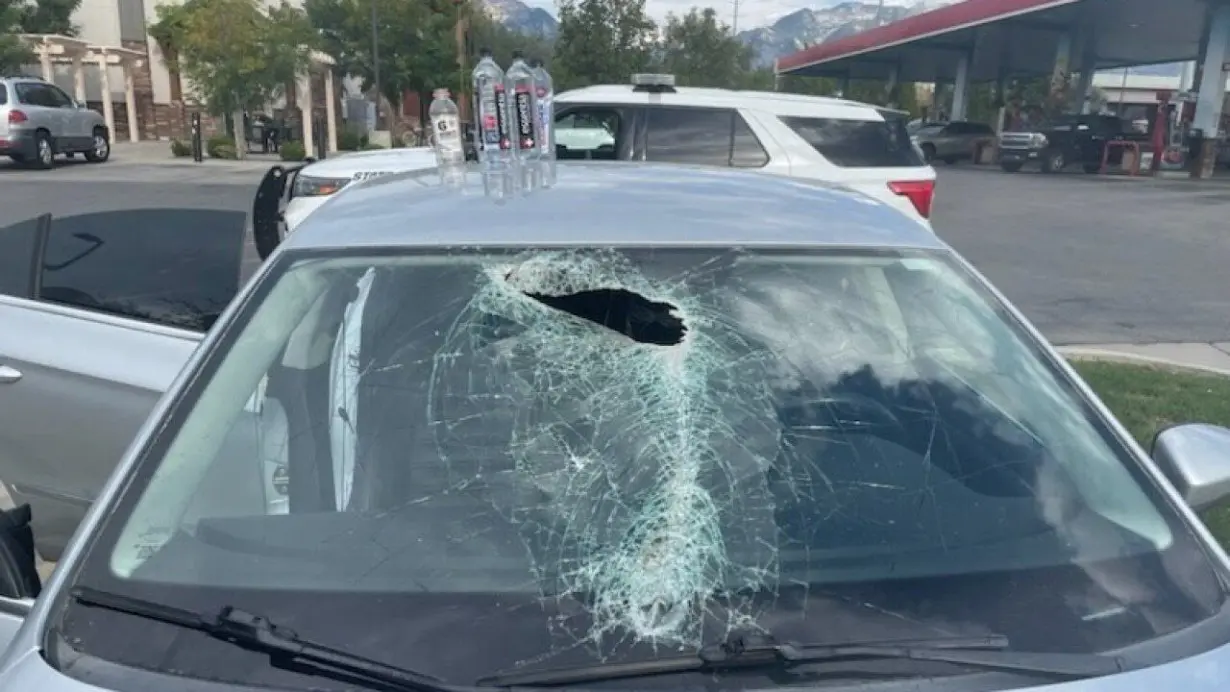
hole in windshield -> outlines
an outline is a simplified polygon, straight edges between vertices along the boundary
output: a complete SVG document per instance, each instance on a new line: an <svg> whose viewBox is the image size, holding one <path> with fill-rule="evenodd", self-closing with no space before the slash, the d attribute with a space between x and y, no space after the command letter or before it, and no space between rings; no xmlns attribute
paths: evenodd
<svg viewBox="0 0 1230 692"><path fill-rule="evenodd" d="M615 331L641 343L669 346L681 343L687 331L682 320L676 316L677 308L669 303L653 301L625 289L611 289L605 288L577 292L564 295L551 295L526 291L527 296L551 308L565 312Z"/></svg>

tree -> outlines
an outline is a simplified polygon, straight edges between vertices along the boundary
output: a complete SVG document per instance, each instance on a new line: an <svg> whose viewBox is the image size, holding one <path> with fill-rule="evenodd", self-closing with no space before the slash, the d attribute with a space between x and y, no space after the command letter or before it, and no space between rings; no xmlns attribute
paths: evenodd
<svg viewBox="0 0 1230 692"><path fill-rule="evenodd" d="M182 101L182 82L179 55L183 43L187 19L201 4L202 0L187 0L183 3L163 4L156 6L157 21L148 27L148 32L159 47L170 77L171 101Z"/></svg>
<svg viewBox="0 0 1230 692"><path fill-rule="evenodd" d="M26 33L47 34L55 34L67 36L76 36L78 32L76 26L72 24L71 17L80 4L82 0L38 0L34 2L16 3L23 8L21 23L22 32Z"/></svg>
<svg viewBox="0 0 1230 692"><path fill-rule="evenodd" d="M34 61L34 56L29 47L20 37L21 30L22 7L11 0L0 0L0 74L7 72L16 72L24 65Z"/></svg>
<svg viewBox="0 0 1230 692"><path fill-rule="evenodd" d="M658 68L675 76L681 85L704 87L737 88L745 82L751 69L752 49L731 33L729 27L718 21L714 8L697 9L693 7L685 16L668 15L657 51Z"/></svg>
<svg viewBox="0 0 1230 692"><path fill-rule="evenodd" d="M455 29L458 21L471 16L475 12L469 2L450 0L306 0L305 7L309 20L321 36L323 50L335 59L338 73L356 76L362 79L364 91L375 88L389 103L400 103L403 93L411 91L423 94L440 87L453 88L459 83ZM373 4L376 12L380 85L374 84L376 70L372 42L372 16Z"/></svg>
<svg viewBox="0 0 1230 692"><path fill-rule="evenodd" d="M228 116L228 129L234 132L229 116L238 110L259 108L279 94L308 64L310 51L315 41L315 35L304 13L284 2L264 12L256 0L192 0L179 7L159 6L159 21L150 30L159 44L171 48L179 71L190 79L196 96L210 113Z"/></svg>
<svg viewBox="0 0 1230 692"><path fill-rule="evenodd" d="M77 30L70 20L82 0L39 0L32 2L25 0L0 0L0 71L17 71L23 66L35 61L35 55L19 35L25 33L76 36Z"/></svg>
<svg viewBox="0 0 1230 692"><path fill-rule="evenodd" d="M559 27L555 45L553 68L556 88L562 90L598 83L626 83L632 74L645 71L650 64L653 53L656 25L645 13L645 0L559 0Z"/></svg>

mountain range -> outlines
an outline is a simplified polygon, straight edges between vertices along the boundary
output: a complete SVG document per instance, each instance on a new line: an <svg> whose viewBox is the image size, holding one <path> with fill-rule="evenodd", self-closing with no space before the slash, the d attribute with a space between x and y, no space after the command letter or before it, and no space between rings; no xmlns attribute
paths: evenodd
<svg viewBox="0 0 1230 692"><path fill-rule="evenodd" d="M865 1L851 0L834 5L800 9L780 17L770 25L740 31L736 36L753 49L755 64L759 67L771 66L774 59L820 43L845 37L916 14L932 10L962 0L908 0L906 5L883 5L875 0ZM553 38L558 31L558 21L549 11L528 6L520 0L483 0L489 15L510 29L523 33ZM1182 71L1179 63L1132 68L1132 74L1176 76Z"/></svg>

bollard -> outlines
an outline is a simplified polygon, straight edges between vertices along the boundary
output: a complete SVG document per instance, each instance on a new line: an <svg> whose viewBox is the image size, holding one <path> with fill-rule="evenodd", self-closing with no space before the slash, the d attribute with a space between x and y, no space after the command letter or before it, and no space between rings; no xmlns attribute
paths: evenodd
<svg viewBox="0 0 1230 692"><path fill-rule="evenodd" d="M203 162L203 150L201 130L201 117L199 112L195 112L191 114L191 141L193 160L198 163Z"/></svg>

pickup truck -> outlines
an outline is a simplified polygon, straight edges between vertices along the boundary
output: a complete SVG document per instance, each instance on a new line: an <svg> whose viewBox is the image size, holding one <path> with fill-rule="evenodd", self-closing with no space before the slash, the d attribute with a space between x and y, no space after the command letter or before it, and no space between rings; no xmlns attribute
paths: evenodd
<svg viewBox="0 0 1230 692"><path fill-rule="evenodd" d="M999 165L1003 171L1013 173L1030 164L1037 164L1043 173L1059 173L1072 164L1080 165L1086 173L1097 173L1101 166L1105 146L1108 141L1129 140L1143 143L1148 141L1147 135L1137 132L1116 115L1090 115L1062 116L1033 128L1001 133L999 140ZM1122 160L1124 149L1115 146L1110 152L1108 163L1117 166Z"/></svg>

